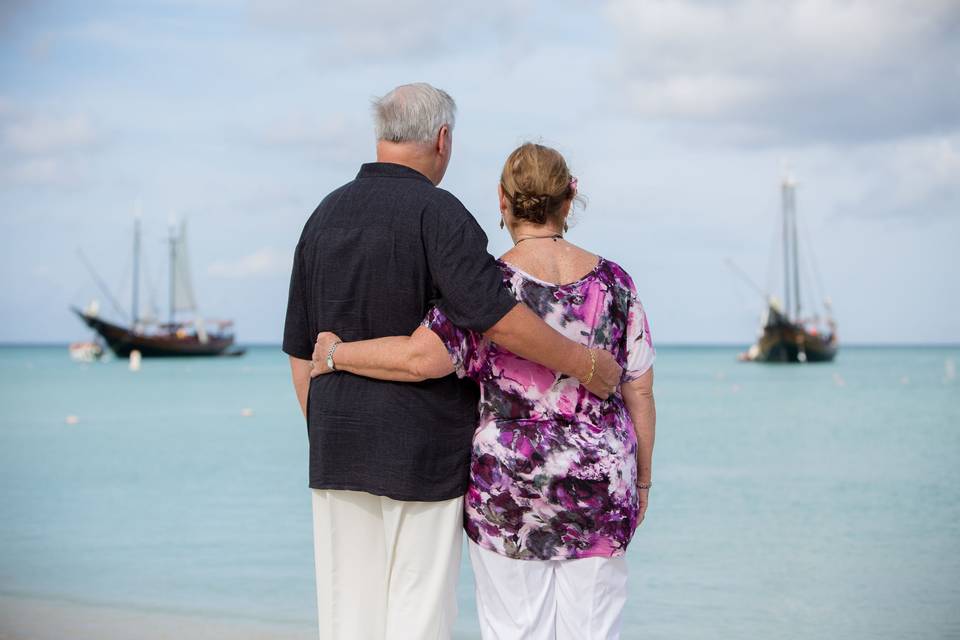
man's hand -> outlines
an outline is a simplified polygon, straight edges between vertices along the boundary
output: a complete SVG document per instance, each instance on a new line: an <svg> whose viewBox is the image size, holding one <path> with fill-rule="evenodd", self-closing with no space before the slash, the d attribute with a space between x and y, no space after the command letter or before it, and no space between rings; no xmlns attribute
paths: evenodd
<svg viewBox="0 0 960 640"><path fill-rule="evenodd" d="M596 358L596 365L593 377L590 383L584 385L587 390L605 400L613 393L619 385L623 371L612 354L602 349L594 349L593 353Z"/></svg>
<svg viewBox="0 0 960 640"><path fill-rule="evenodd" d="M326 358L331 347L335 342L339 342L340 338L335 334L331 332L320 332L318 336L312 356L310 377L313 378L325 374L330 373L331 369L327 367Z"/></svg>

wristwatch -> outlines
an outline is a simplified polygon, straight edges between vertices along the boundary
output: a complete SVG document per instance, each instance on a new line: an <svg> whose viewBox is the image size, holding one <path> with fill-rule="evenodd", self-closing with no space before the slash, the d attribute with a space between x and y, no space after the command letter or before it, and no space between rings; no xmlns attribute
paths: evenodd
<svg viewBox="0 0 960 640"><path fill-rule="evenodd" d="M343 341L335 341L331 346L327 354L326 359L326 364L328 368L332 371L336 371L333 357L335 351L337 347Z"/></svg>

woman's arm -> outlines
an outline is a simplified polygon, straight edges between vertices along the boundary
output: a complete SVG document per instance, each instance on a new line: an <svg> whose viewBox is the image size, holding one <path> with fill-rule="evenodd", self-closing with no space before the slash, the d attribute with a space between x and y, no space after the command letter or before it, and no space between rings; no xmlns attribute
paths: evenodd
<svg viewBox="0 0 960 640"><path fill-rule="evenodd" d="M367 377L385 380L413 382L442 377L452 373L454 369L449 353L437 335L430 329L422 325L410 336L397 336L353 342L345 342L338 345L333 358L336 370L348 372ZM326 357L331 346L340 339L334 334L325 331L319 335L314 349L312 377L331 372L326 363Z"/></svg>
<svg viewBox="0 0 960 640"><path fill-rule="evenodd" d="M651 367L640 378L622 385L621 389L625 404L634 426L637 439L637 447L638 483L650 484L652 476L652 458L655 436L656 412L653 391L653 368ZM649 489L639 489L640 507L638 525L644 519L649 497Z"/></svg>

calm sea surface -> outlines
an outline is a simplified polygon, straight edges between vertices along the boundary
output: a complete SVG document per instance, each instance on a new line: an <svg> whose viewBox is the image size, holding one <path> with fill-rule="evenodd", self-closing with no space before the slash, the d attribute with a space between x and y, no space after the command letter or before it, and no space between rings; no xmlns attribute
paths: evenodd
<svg viewBox="0 0 960 640"><path fill-rule="evenodd" d="M960 380L956 376L960 348L846 348L834 364L798 366L738 364L733 349L660 348L656 368L658 426L651 507L629 550L631 582L624 638L960 638ZM306 638L315 620L305 427L290 387L285 356L276 348L254 348L242 359L144 361L141 372L130 373L124 360L86 365L70 362L65 347L5 347L0 356L0 593L174 613L303 626ZM463 561L458 638L477 638L469 562Z"/></svg>

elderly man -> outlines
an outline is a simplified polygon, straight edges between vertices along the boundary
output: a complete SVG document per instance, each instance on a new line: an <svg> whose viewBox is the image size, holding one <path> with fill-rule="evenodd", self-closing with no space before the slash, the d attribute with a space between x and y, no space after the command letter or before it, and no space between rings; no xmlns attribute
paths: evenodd
<svg viewBox="0 0 960 640"><path fill-rule="evenodd" d="M423 83L400 86L375 102L377 162L362 165L356 179L328 194L307 221L295 251L282 349L290 356L294 387L308 426L320 638L346 640L447 639L456 614L455 587L460 561L463 496L468 480L471 439L477 423L478 390L473 383L452 377L418 383L384 382L344 373L310 378L314 340L320 331L331 331L348 341L409 334L436 303L455 324L474 329L517 354L581 380L594 393L606 398L619 382L621 369L607 352L592 351L561 336L506 291L493 258L486 252L487 236L456 197L438 187L451 158L455 105L449 94ZM336 344L327 353L326 364L336 369Z"/></svg>

